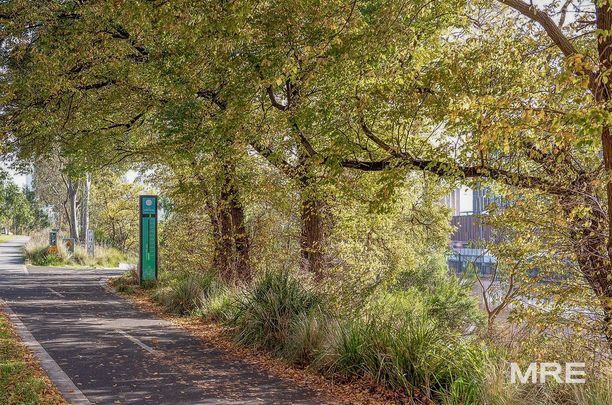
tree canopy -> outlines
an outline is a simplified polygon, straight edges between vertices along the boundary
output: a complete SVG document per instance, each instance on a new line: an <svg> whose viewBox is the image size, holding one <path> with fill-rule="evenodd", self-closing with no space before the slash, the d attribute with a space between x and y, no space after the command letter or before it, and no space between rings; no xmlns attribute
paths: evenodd
<svg viewBox="0 0 612 405"><path fill-rule="evenodd" d="M196 223L210 231L211 263L227 280L248 280L261 263L276 263L282 252L318 280L336 276L338 268L355 270L343 279L366 290L394 286L402 269L424 265L423 257L444 254L448 234L447 213L436 202L453 184L485 182L504 195L508 206L504 218L517 229L524 229L548 242L534 252L531 244L511 259L545 254L554 259L553 273L563 273L563 263L571 263L587 297L597 299L595 329L612 343L612 266L611 262L612 142L609 128L612 9L608 1L552 1L541 7L518 0L488 1L243 1L239 2L141 1L11 1L2 2L0 12L1 45L0 126L6 152L26 160L58 154L66 159L65 171L75 177L121 164L152 171L161 188L174 196L168 210L186 226ZM207 217L203 224L192 220L194 211ZM265 226L273 237L261 237Z"/></svg>

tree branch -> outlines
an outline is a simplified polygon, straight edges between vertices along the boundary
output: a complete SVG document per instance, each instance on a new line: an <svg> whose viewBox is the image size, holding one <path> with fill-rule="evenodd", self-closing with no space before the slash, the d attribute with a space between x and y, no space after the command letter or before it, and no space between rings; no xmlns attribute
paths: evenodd
<svg viewBox="0 0 612 405"><path fill-rule="evenodd" d="M274 166L276 167L288 177L290 178L294 176L296 169L285 160L280 157L270 148L262 145L256 141L251 141L249 144L255 151L263 157Z"/></svg>
<svg viewBox="0 0 612 405"><path fill-rule="evenodd" d="M405 154L397 151L373 133L373 132L366 124L363 118L360 118L360 124L361 128L366 136L368 138L374 142L378 146L394 157L404 157Z"/></svg>
<svg viewBox="0 0 612 405"><path fill-rule="evenodd" d="M117 83L117 81L113 79L112 79L101 82L84 85L76 86L77 89L82 91L93 90L99 89L107 86L112 85Z"/></svg>
<svg viewBox="0 0 612 405"><path fill-rule="evenodd" d="M559 26L552 20L548 14L540 10L534 6L521 0L497 0L500 2L507 5L525 16L538 23L546 32L552 41L556 44L566 57L568 57L578 53L576 49L566 36L562 32Z"/></svg>
<svg viewBox="0 0 612 405"><path fill-rule="evenodd" d="M381 171L392 168L397 168L406 167L412 169L416 169L438 175L442 177L459 176L466 178L487 178L492 180L499 181L512 186L529 189L536 189L548 192L555 195L566 195L568 190L556 184L539 177L518 173L503 169L490 167L484 165L468 166L460 165L453 161L432 160L404 157L399 159L388 158L376 161L344 160L339 161L342 167L366 171Z"/></svg>
<svg viewBox="0 0 612 405"><path fill-rule="evenodd" d="M565 21L568 9L571 4L572 4L573 0L566 0L562 7L561 8L560 13L560 17L558 27L562 28L565 23Z"/></svg>
<svg viewBox="0 0 612 405"><path fill-rule="evenodd" d="M212 102L219 107L219 109L223 111L226 110L227 106L227 102L219 98L219 91L217 91L202 89L204 90L200 90L195 94L199 97L208 100Z"/></svg>
<svg viewBox="0 0 612 405"><path fill-rule="evenodd" d="M286 111L288 109L288 105L285 105L279 102L276 97L271 86L268 86L266 90L272 105L273 106L278 109L282 111Z"/></svg>
<svg viewBox="0 0 612 405"><path fill-rule="evenodd" d="M313 157L318 154L317 152L296 123L294 121L293 126L293 127L298 136L300 143L304 148L307 152L310 157Z"/></svg>

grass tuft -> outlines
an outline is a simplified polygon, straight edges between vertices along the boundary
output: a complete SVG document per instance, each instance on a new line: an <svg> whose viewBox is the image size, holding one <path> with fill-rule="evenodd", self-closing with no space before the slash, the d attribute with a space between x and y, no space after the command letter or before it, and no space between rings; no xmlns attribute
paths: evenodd
<svg viewBox="0 0 612 405"><path fill-rule="evenodd" d="M302 346L290 338L296 329L308 330L311 326L303 327L304 322L310 322L315 313L322 313L322 301L320 297L306 287L301 281L285 272L266 272L251 287L244 292L237 303L236 315L232 321L238 332L236 338L240 343L264 348L278 354ZM309 335L303 333L303 337Z"/></svg>
<svg viewBox="0 0 612 405"><path fill-rule="evenodd" d="M163 283L153 291L153 298L160 304L173 313L181 315L185 315L190 314L202 306L206 299L211 293L215 287L216 283L216 278L211 273L197 273L194 272L185 274L178 278L171 280L167 283Z"/></svg>

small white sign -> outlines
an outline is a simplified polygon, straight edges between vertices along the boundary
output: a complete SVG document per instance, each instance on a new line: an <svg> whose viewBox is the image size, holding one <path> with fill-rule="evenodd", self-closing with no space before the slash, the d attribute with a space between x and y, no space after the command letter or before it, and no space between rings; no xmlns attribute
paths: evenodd
<svg viewBox="0 0 612 405"><path fill-rule="evenodd" d="M90 256L94 256L95 250L94 232L92 229L88 229L86 235L86 242L87 254Z"/></svg>

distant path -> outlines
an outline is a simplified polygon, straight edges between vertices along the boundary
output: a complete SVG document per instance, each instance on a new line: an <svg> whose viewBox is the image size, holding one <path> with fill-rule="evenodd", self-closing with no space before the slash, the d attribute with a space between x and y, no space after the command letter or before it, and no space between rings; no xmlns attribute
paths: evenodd
<svg viewBox="0 0 612 405"><path fill-rule="evenodd" d="M6 273L17 274L27 274L28 271L24 263L22 248L25 243L27 242L28 238L24 236L16 236L13 241L0 243L0 277Z"/></svg>
<svg viewBox="0 0 612 405"><path fill-rule="evenodd" d="M102 288L101 283L109 277L121 273L115 270L91 270L33 267L26 273L20 249L25 240L21 239L16 242L0 243L0 299L5 301L29 332L61 369L60 374L65 374L92 404L325 404L314 391L294 386L291 382L267 375L214 347L188 335L185 331L138 308Z"/></svg>

